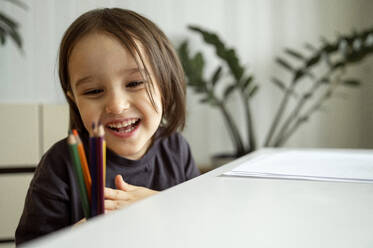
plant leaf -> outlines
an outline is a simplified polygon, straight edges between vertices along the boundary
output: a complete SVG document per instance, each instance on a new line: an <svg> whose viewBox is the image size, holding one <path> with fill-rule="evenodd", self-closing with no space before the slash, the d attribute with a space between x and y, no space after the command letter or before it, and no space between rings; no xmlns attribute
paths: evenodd
<svg viewBox="0 0 373 248"><path fill-rule="evenodd" d="M242 87L244 90L247 89L248 86L250 85L254 78L252 77L254 76L248 76L247 78L243 83Z"/></svg>
<svg viewBox="0 0 373 248"><path fill-rule="evenodd" d="M286 61L283 59L279 57L277 57L275 61L281 66L291 72L294 72L294 70L292 66Z"/></svg>
<svg viewBox="0 0 373 248"><path fill-rule="evenodd" d="M0 12L0 28L5 35L4 36L5 39L6 35L9 35L16 44L18 48L22 49L22 40L20 35L18 31L18 24L4 14Z"/></svg>
<svg viewBox="0 0 373 248"><path fill-rule="evenodd" d="M252 87L249 93L249 98L253 97L257 92L259 88L258 85L256 85Z"/></svg>
<svg viewBox="0 0 373 248"><path fill-rule="evenodd" d="M209 96L207 96L205 97L200 99L199 102L203 104L204 103L208 103L212 105L216 105L216 103L213 97Z"/></svg>
<svg viewBox="0 0 373 248"><path fill-rule="evenodd" d="M222 66L218 66L218 67L215 71L212 77L211 81L213 86L217 85L216 84L219 80L221 76L222 68Z"/></svg>
<svg viewBox="0 0 373 248"><path fill-rule="evenodd" d="M178 54L185 72L186 76L189 77L189 75L191 72L191 65L188 46L188 41L186 40L184 40L177 49Z"/></svg>
<svg viewBox="0 0 373 248"><path fill-rule="evenodd" d="M285 49L285 53L286 53L291 56L299 60L304 61L305 59L305 58L300 52L287 48Z"/></svg>
<svg viewBox="0 0 373 248"><path fill-rule="evenodd" d="M299 79L305 75L305 73L303 69L298 69L295 74L293 79L293 83L297 82Z"/></svg>
<svg viewBox="0 0 373 248"><path fill-rule="evenodd" d="M286 87L285 83L278 79L274 77L272 77L271 80L271 82L275 84L278 88L284 91L290 90ZM290 94L291 95L297 98L299 96L293 91L291 91Z"/></svg>
<svg viewBox="0 0 373 248"><path fill-rule="evenodd" d="M203 75L202 76L205 62L204 64L204 58L201 52L197 52L193 59L191 61L192 65L192 69L193 69L195 73L197 78L200 79L201 79Z"/></svg>
<svg viewBox="0 0 373 248"><path fill-rule="evenodd" d="M203 83L199 82L199 83L194 85L194 91L197 93L201 93L199 94L205 93L203 94L207 93L207 90L204 86L203 88Z"/></svg>
<svg viewBox="0 0 373 248"><path fill-rule="evenodd" d="M305 65L306 68L312 67L314 65L319 62L319 61L321 57L321 53L318 53L312 57L308 60L307 61Z"/></svg>
<svg viewBox="0 0 373 248"><path fill-rule="evenodd" d="M199 81L198 76L195 71L193 67L193 63L192 62L189 54L188 41L186 40L181 43L181 44L177 49L179 57L181 61L189 85L194 86L198 85L197 81Z"/></svg>
<svg viewBox="0 0 373 248"><path fill-rule="evenodd" d="M28 6L24 3L22 1L16 0L6 0L4 1L8 1L8 2L13 4L25 10L28 10Z"/></svg>
<svg viewBox="0 0 373 248"><path fill-rule="evenodd" d="M236 86L237 85L233 84L229 86L225 89L224 94L224 99L227 99L236 87Z"/></svg>
<svg viewBox="0 0 373 248"><path fill-rule="evenodd" d="M18 28L18 23L17 23L11 19L11 18L4 14L5 13L0 12L0 22L4 23L8 26L15 29Z"/></svg>
<svg viewBox="0 0 373 248"><path fill-rule="evenodd" d="M234 49L230 49L226 48L225 44L221 41L217 34L203 30L203 29L196 26L188 26L189 29L196 32L200 33L206 43L215 47L215 51L218 57L219 57L224 61L226 62L232 74L236 80L237 81L239 81L243 75L244 71L244 69L241 65Z"/></svg>
<svg viewBox="0 0 373 248"><path fill-rule="evenodd" d="M337 44L325 44L325 46L321 49L328 54L331 54L338 51L339 47Z"/></svg>
<svg viewBox="0 0 373 248"><path fill-rule="evenodd" d="M330 79L325 77L324 77L320 79L320 82L324 84L326 84L330 83Z"/></svg>
<svg viewBox="0 0 373 248"><path fill-rule="evenodd" d="M0 41L2 45L4 45L6 40L5 38L5 34L4 29L3 31L0 27Z"/></svg>
<svg viewBox="0 0 373 248"><path fill-rule="evenodd" d="M315 52L317 50L313 45L309 43L305 43L304 47L312 52Z"/></svg>
<svg viewBox="0 0 373 248"><path fill-rule="evenodd" d="M349 87L357 87L361 85L361 82L356 79L344 79L346 80L342 80L342 84Z"/></svg>
<svg viewBox="0 0 373 248"><path fill-rule="evenodd" d="M346 63L344 61L340 61L332 65L332 69L334 70L341 67L345 67Z"/></svg>
<svg viewBox="0 0 373 248"><path fill-rule="evenodd" d="M271 79L271 82L275 84L278 88L282 90L286 90L287 87L285 85L282 81L274 77Z"/></svg>

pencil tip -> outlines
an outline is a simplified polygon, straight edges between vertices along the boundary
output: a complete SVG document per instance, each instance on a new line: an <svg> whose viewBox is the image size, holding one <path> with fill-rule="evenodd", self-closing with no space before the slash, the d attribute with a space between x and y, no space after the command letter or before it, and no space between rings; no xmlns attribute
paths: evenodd
<svg viewBox="0 0 373 248"><path fill-rule="evenodd" d="M104 128L102 124L100 124L98 128L98 134L100 137L104 136L105 133Z"/></svg>
<svg viewBox="0 0 373 248"><path fill-rule="evenodd" d="M68 144L76 144L76 140L74 136L71 131L70 129L69 133L68 140L67 138Z"/></svg>
<svg viewBox="0 0 373 248"><path fill-rule="evenodd" d="M72 129L72 133L76 136L78 136L78 133L76 129Z"/></svg>

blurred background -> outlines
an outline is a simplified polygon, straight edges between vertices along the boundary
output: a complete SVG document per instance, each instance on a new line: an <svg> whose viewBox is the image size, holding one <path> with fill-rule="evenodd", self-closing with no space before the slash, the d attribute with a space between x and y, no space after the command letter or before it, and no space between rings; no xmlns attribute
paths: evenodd
<svg viewBox="0 0 373 248"><path fill-rule="evenodd" d="M0 0L0 10L19 24L18 31L22 39L22 50L9 36L0 48L0 130L3 140L0 151L0 164L2 168L0 176L0 216L0 247L12 246L11 240L23 205L24 196L32 174L32 168L36 166L41 156L52 144L66 135L68 115L65 100L59 85L57 56L59 43L65 30L82 12L101 7L119 7L133 10L149 18L163 30L177 48L187 38L190 51L203 51L206 65L206 75L211 75L219 61L212 47L206 45L200 36L187 29L187 25L195 25L217 34L226 45L233 48L247 73L254 76L259 89L251 101L251 108L258 148L262 147L283 95L282 91L271 82L273 76L290 81L288 73L275 62L276 57L283 55L285 47L304 51L305 42L320 48L323 38L332 43L341 35L348 35L373 28L373 0L229 0L157 0L116 0L85 0L79 1L37 0L19 1L28 7L21 7L10 0ZM359 62L348 67L346 73L349 77L360 79L360 87L341 87L335 95L323 104L322 111L316 111L282 146L286 147L317 148L351 148L368 149L373 148L373 79L373 56L368 56ZM187 124L183 134L189 142L196 162L203 171L211 168L211 155L235 151L222 115L216 108L200 103L201 96L188 87L187 106ZM228 104L230 112L237 122L239 129L246 124L238 97L232 96ZM240 135L248 138L243 127Z"/></svg>

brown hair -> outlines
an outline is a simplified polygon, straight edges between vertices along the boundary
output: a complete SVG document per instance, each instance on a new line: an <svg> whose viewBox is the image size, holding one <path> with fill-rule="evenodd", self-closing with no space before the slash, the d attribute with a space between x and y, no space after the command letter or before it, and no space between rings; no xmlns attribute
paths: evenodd
<svg viewBox="0 0 373 248"><path fill-rule="evenodd" d="M144 60L135 41L139 41L149 62L156 81L158 84L161 94L163 113L161 125L163 127L159 136L167 136L178 129L183 129L185 122L185 97L186 91L184 73L180 62L170 42L162 31L152 22L146 18L132 11L116 8L106 9L96 9L85 13L76 19L69 27L66 31L62 39L59 51L59 76L61 85L69 105L70 115L70 128L75 128L82 132L86 133L79 111L75 103L67 95L68 91L71 91L70 80L68 68L69 58L75 44L85 35L92 32L104 32L112 35L118 39L131 53L133 57L137 54L140 59L137 63L143 65L145 69L145 77L150 84L146 84L146 89L149 97L154 107L155 107L152 95L154 84L150 77L149 70L145 65Z"/></svg>

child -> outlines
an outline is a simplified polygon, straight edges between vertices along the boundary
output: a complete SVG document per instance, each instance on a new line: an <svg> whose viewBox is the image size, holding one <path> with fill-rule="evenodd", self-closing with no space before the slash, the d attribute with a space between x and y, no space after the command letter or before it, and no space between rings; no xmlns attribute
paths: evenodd
<svg viewBox="0 0 373 248"><path fill-rule="evenodd" d="M105 198L105 212L109 212L130 204L199 175L188 144L176 130L184 127L185 117L185 87L183 70L172 46L161 30L149 20L131 11L120 9L97 9L83 14L68 28L61 42L59 53L59 75L62 87L70 107L70 127L78 130L86 148L93 121L104 124L107 147L107 160ZM22 216L16 231L16 245L81 221L84 217L66 138L55 144L41 159L29 188Z"/></svg>

